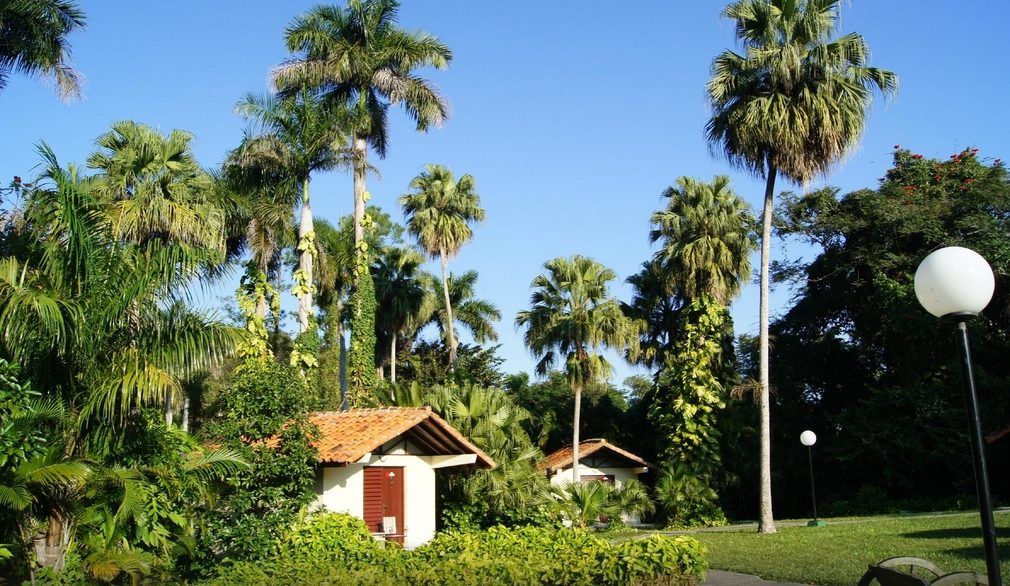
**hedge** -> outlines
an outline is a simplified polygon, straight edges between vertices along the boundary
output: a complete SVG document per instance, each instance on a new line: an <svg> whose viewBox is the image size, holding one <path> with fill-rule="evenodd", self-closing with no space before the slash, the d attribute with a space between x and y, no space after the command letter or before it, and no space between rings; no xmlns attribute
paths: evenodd
<svg viewBox="0 0 1010 586"><path fill-rule="evenodd" d="M413 551L405 551L394 544L375 541L362 521L347 515L325 514L315 516L294 531L280 544L273 559L263 562L241 562L228 565L208 585L229 586L253 584L304 584L312 586L360 585L439 584L450 586L481 586L488 584L588 585L592 584L677 585L698 583L707 571L704 546L691 537L654 536L644 539L612 544L588 531L531 527L513 528L497 527L475 532L450 531L438 534L431 542Z"/></svg>

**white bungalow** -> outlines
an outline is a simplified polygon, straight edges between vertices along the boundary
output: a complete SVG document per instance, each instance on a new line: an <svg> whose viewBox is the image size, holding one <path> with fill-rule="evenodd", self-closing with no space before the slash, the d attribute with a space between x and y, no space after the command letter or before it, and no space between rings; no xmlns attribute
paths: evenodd
<svg viewBox="0 0 1010 586"><path fill-rule="evenodd" d="M637 479L638 475L648 472L651 465L640 457L608 442L604 439L589 439L579 443L579 472L581 482L597 481L608 482L620 488L628 479ZM539 466L547 475L552 484L560 486L571 482L573 455L571 446L567 446L548 455Z"/></svg>
<svg viewBox="0 0 1010 586"><path fill-rule="evenodd" d="M322 435L314 444L319 453L315 490L318 504L333 512L345 512L363 519L376 537L397 541L409 549L423 544L434 536L436 523L435 501L436 497L435 470L442 468L463 466L493 469L495 462L429 408L388 408L360 409L343 412L321 412L310 414L309 420L318 426Z"/></svg>

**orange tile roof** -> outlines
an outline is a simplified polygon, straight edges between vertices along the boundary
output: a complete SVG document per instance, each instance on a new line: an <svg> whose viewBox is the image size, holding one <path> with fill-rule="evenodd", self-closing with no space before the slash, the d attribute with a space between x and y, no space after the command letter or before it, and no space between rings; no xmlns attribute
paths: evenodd
<svg viewBox="0 0 1010 586"><path fill-rule="evenodd" d="M366 455L396 437L407 434L415 444L421 444L427 450L435 454L477 454L476 467L492 468L496 465L491 458L435 413L428 408L383 407L381 408L357 409L340 412L335 411L309 413L309 420L319 428L321 437L312 444L319 450L319 462L344 464L358 461Z"/></svg>
<svg viewBox="0 0 1010 586"><path fill-rule="evenodd" d="M638 456L614 445L603 439L591 439L579 442L580 460L604 449L608 449L614 453L640 465L649 468L654 467ZM538 469L549 472L571 466L573 459L572 446L566 446L546 456L544 460L539 464Z"/></svg>

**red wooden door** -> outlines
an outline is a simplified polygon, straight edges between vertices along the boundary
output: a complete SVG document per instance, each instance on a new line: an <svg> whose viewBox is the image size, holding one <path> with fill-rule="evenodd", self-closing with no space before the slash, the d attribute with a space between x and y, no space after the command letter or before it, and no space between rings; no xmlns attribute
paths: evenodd
<svg viewBox="0 0 1010 586"><path fill-rule="evenodd" d="M404 514L404 469L400 467L384 467L373 466L364 468L364 490L363 507L364 519L370 530L375 533L387 533L387 539L403 544ZM395 526L385 521L386 517L394 520Z"/></svg>

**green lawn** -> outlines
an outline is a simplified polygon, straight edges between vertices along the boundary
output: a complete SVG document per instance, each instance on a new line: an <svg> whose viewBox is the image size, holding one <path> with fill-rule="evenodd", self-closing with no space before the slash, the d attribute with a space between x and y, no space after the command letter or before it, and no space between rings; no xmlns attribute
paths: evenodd
<svg viewBox="0 0 1010 586"><path fill-rule="evenodd" d="M693 535L708 547L711 568L754 574L766 579L816 584L824 586L851 586L857 583L868 564L897 555L908 555L928 559L948 571L959 570L986 573L978 514L968 515L893 517L873 517L842 521L823 527L780 527L776 534L760 535L752 529L744 531L698 532ZM1000 560L1004 580L1010 580L1010 513L996 514Z"/></svg>

